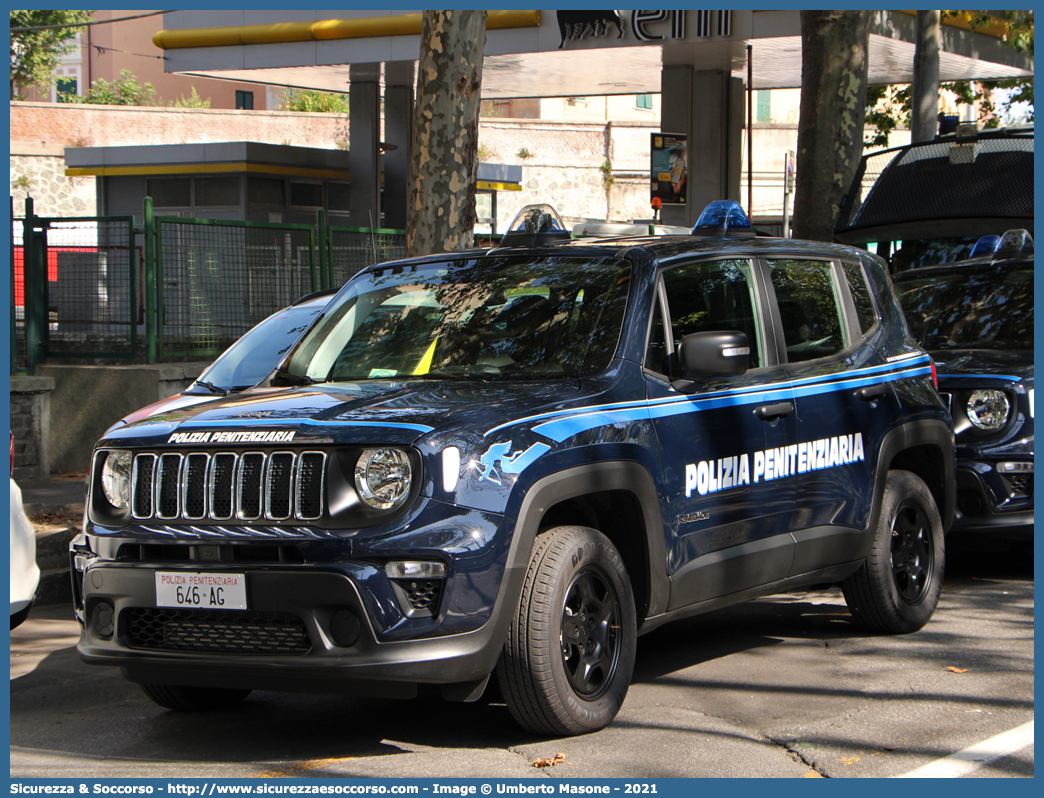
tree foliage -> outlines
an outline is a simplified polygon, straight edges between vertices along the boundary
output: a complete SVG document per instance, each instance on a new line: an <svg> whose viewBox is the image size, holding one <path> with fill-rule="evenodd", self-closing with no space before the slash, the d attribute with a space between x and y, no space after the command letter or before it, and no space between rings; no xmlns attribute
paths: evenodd
<svg viewBox="0 0 1044 798"><path fill-rule="evenodd" d="M1025 122L1034 122L1034 78L1019 78L1004 80L982 81L959 81L940 84L940 90L952 92L957 105L977 105L979 125L986 128L999 127L1002 118L1016 116L1016 106L1026 103ZM865 146L888 146L890 133L897 127L908 127L910 123L911 103L910 85L880 85L870 86L868 90L866 123L874 127L873 133L868 134L864 141ZM1006 30L1000 41L1020 53L1034 54L1034 15L1031 11L996 11L989 14L982 12L942 11L943 20L962 17L973 30L984 30L995 24L998 17L1006 23Z"/></svg>
<svg viewBox="0 0 1044 798"><path fill-rule="evenodd" d="M347 94L307 90L287 89L279 110L297 112L340 113L348 114L349 110L349 99Z"/></svg>
<svg viewBox="0 0 1044 798"><path fill-rule="evenodd" d="M168 107L183 108L209 108L212 100L208 97L203 99L197 92L195 86L191 86L191 94L188 98L183 95L176 99L168 102Z"/></svg>
<svg viewBox="0 0 1044 798"><path fill-rule="evenodd" d="M85 96L65 95L63 101L74 103L131 106L155 106L160 104L158 96L152 84L148 82L141 84L129 70L121 70L119 79L112 81L99 79L92 82L89 92Z"/></svg>
<svg viewBox="0 0 1044 798"><path fill-rule="evenodd" d="M10 10L10 27L17 28L62 25L80 26L55 29L11 32L10 45L10 86L12 99L23 99L32 85L48 88L53 84L53 74L60 58L74 48L76 34L84 28L80 24L91 20L95 12L88 10Z"/></svg>

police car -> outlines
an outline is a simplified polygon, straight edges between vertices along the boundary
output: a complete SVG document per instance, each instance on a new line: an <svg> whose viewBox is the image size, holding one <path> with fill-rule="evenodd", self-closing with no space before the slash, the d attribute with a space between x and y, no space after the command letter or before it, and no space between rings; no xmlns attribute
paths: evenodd
<svg viewBox="0 0 1044 798"><path fill-rule="evenodd" d="M857 625L881 633L913 633L930 619L938 600L944 565L944 534L954 514L954 443L951 419L935 387L931 359L909 336L880 259L861 250L836 245L757 237L736 203L711 204L690 235L572 240L552 208L526 208L498 247L378 264L347 282L265 382L233 396L130 423L108 432L94 452L86 524L71 550L82 660L118 667L156 702L171 709L225 708L257 689L409 696L435 685L448 700L476 700L494 677L515 720L538 734L567 735L599 730L614 719L628 691L639 635L675 619L791 588L840 583Z"/></svg>

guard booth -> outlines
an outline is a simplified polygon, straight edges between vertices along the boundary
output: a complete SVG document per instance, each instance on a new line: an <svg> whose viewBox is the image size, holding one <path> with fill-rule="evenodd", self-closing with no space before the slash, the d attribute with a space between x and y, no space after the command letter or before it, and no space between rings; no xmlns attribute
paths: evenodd
<svg viewBox="0 0 1044 798"><path fill-rule="evenodd" d="M476 230L476 243L484 242L488 236L490 241L499 240L501 233L496 229L497 211L497 194L502 191L521 191L522 165L493 164L480 162L477 169L476 202L477 221Z"/></svg>

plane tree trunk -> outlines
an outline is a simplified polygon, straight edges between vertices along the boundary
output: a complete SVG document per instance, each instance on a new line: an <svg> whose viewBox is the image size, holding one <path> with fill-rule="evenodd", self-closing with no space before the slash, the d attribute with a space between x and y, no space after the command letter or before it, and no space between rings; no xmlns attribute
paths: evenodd
<svg viewBox="0 0 1044 798"><path fill-rule="evenodd" d="M479 105L487 12L472 10L424 10L423 17L412 147L406 245L407 256L454 251L471 246L476 218L475 189L478 159L477 148Z"/></svg>
<svg viewBox="0 0 1044 798"><path fill-rule="evenodd" d="M794 237L826 241L832 240L841 201L853 177L862 153L868 71L870 11L801 11L802 61L802 80L793 225Z"/></svg>

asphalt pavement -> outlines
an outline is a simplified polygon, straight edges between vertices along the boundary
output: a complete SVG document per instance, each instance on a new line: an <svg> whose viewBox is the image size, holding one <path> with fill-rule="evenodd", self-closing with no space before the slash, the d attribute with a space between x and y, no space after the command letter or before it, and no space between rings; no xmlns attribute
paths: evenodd
<svg viewBox="0 0 1044 798"><path fill-rule="evenodd" d="M34 608L27 622L11 634L11 777L102 778L459 778L884 777L908 774L1027 727L1033 720L1034 600L1032 560L1022 557L972 555L953 560L936 617L919 633L898 637L867 635L855 629L838 590L785 594L670 624L640 638L633 685L617 721L600 733L573 738L538 738L519 730L494 690L476 704L452 704L430 696L408 701L258 692L229 712L177 713L157 707L113 668L84 665L74 652L78 629L68 606ZM1032 729L1027 743L963 774L972 777L1033 777ZM552 768L535 765L563 754Z"/></svg>
<svg viewBox="0 0 1044 798"><path fill-rule="evenodd" d="M85 474L55 474L48 478L16 479L22 493L23 501L27 514L46 512L52 513L83 505L85 500Z"/></svg>

